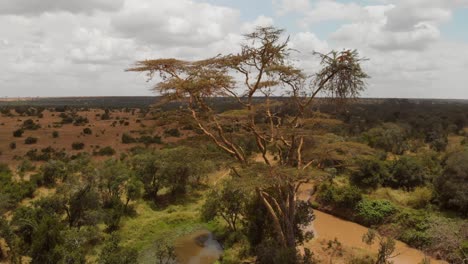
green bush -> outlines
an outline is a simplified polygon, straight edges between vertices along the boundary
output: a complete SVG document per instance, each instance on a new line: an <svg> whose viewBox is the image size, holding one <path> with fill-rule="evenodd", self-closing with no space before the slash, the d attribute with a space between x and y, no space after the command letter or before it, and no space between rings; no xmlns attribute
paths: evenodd
<svg viewBox="0 0 468 264"><path fill-rule="evenodd" d="M383 161L376 159L364 159L357 161L358 169L351 174L351 181L358 186L364 188L370 188L374 189L380 186L385 180L389 175L389 170L387 164Z"/></svg>
<svg viewBox="0 0 468 264"><path fill-rule="evenodd" d="M59 132L57 131L53 131L52 134L53 139L54 138L58 138L59 136Z"/></svg>
<svg viewBox="0 0 468 264"><path fill-rule="evenodd" d="M333 185L327 184L322 184L319 188L317 199L319 200L319 202L324 204L339 208L349 209L353 209L362 199L362 195L359 189L353 186L347 186L337 187Z"/></svg>
<svg viewBox="0 0 468 264"><path fill-rule="evenodd" d="M441 206L446 209L454 210L465 216L468 216L468 150L455 152L449 155L445 163L445 168L443 174L436 178L434 183L437 196Z"/></svg>
<svg viewBox="0 0 468 264"><path fill-rule="evenodd" d="M411 190L418 186L424 185L428 181L430 177L428 171L422 162L418 159L414 157L408 156L403 156L393 162L391 169L391 177L389 177L385 180L384 185L394 188L403 188L407 190Z"/></svg>
<svg viewBox="0 0 468 264"><path fill-rule="evenodd" d="M387 200L372 200L364 199L357 204L356 209L357 213L356 214L360 221L366 225L376 225L381 224L390 216L396 213L397 209L392 203Z"/></svg>

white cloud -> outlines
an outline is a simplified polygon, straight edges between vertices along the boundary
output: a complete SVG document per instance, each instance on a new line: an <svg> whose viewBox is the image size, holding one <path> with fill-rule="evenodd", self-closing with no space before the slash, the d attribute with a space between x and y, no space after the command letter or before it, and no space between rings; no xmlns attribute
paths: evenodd
<svg viewBox="0 0 468 264"><path fill-rule="evenodd" d="M468 62L468 43L453 43L444 38L442 25L452 19L455 8L468 7L468 0L367 0L373 5L365 5L358 1L349 2L328 0L273 0L278 12L260 14L252 19L246 19L245 10L239 10L203 0L21 0L0 0L0 61L0 88L0 96L125 95L149 95L150 84L146 84L144 75L122 72L137 60L149 58L172 57L187 59L198 59L237 51L243 35L258 26L290 27L295 22L301 22L304 28L287 28L291 35L291 47L301 53L291 52L298 64L311 72L315 69L317 61L311 57L312 51L326 52L331 49L356 48L369 60L364 65L372 77L369 81L369 96L381 96L468 97L466 89ZM313 31L329 22L339 27L327 36Z"/></svg>
<svg viewBox="0 0 468 264"><path fill-rule="evenodd" d="M68 12L88 12L97 10L110 11L114 11L121 8L124 0L0 0L0 14L8 14L19 15L24 14L31 15L35 15L47 12L67 11Z"/></svg>
<svg viewBox="0 0 468 264"><path fill-rule="evenodd" d="M112 21L112 25L115 31L128 38L132 38L147 43L161 45L171 45L202 46L222 39L238 25L239 17L239 12L234 9L186 0L157 1L147 0L134 0L132 1L127 1L122 11L113 17Z"/></svg>
<svg viewBox="0 0 468 264"><path fill-rule="evenodd" d="M256 29L254 28L260 27L264 27L273 26L274 24L274 20L273 18L262 15L261 15L254 20L255 21L250 22L246 22L242 24L241 31L243 33L247 33L251 32Z"/></svg>

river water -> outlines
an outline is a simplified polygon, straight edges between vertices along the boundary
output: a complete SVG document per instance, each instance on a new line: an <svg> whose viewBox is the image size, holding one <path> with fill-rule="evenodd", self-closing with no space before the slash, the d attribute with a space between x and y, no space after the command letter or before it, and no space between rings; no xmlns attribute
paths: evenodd
<svg viewBox="0 0 468 264"><path fill-rule="evenodd" d="M328 241L337 238L344 246L346 250L355 253L370 253L375 254L379 248L377 242L370 246L362 242L362 237L368 230L368 228L355 223L341 219L329 214L314 209L316 218L313 223L306 229L314 231L315 237L304 245L306 248L310 248L314 252L320 251L321 246ZM175 247L178 263L183 264L213 264L222 254L222 246L215 240L210 232L206 230L201 230L179 238L176 242L176 247ZM390 260L395 264L418 264L425 258L425 254L421 251L410 247L401 241L396 241L396 245L395 254L398 255ZM310 199L310 189L303 189L299 195L299 199L304 200ZM431 264L446 264L447 262L437 260L430 258ZM332 263L343 263L338 260Z"/></svg>
<svg viewBox="0 0 468 264"><path fill-rule="evenodd" d="M222 248L220 244L215 240L213 236L209 231L205 230L200 230L180 238L175 242L175 251L177 258L177 262L181 264L211 264L218 260L222 254Z"/></svg>

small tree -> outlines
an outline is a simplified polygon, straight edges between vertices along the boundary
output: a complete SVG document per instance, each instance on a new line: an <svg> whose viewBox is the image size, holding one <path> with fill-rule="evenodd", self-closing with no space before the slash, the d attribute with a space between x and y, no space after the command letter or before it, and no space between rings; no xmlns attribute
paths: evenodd
<svg viewBox="0 0 468 264"><path fill-rule="evenodd" d="M374 264L389 264L394 263L390 261L390 259L395 257L399 255L400 254L394 254L395 250L395 242L392 238L380 236L377 232L371 229L369 229L367 233L363 235L362 240L365 244L371 245L375 242L375 238L379 240L379 247L378 252L377 259Z"/></svg>
<svg viewBox="0 0 468 264"><path fill-rule="evenodd" d="M240 222L244 208L246 199L247 197L243 190L235 187L235 185L228 181L224 183L222 188L215 188L210 192L204 205L202 211L202 216L204 220L211 220L218 216L222 218L228 224L230 231L236 232L238 227L238 222Z"/></svg>
<svg viewBox="0 0 468 264"><path fill-rule="evenodd" d="M26 144L33 144L37 143L38 139L34 137L27 137L24 142Z"/></svg>
<svg viewBox="0 0 468 264"><path fill-rule="evenodd" d="M443 174L439 176L435 179L435 189L441 206L445 208L455 210L461 214L467 216L468 214L468 150L464 150L456 152L450 154L445 162L445 166Z"/></svg>
<svg viewBox="0 0 468 264"><path fill-rule="evenodd" d="M13 136L16 137L21 137L23 135L24 131L23 129L17 129L19 130L15 130L13 133Z"/></svg>

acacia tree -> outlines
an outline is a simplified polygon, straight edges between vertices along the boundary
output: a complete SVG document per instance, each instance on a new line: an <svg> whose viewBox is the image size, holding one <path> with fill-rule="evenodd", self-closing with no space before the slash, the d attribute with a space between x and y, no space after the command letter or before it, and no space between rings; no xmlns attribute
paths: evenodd
<svg viewBox="0 0 468 264"><path fill-rule="evenodd" d="M320 59L321 67L315 74L308 75L295 65L289 54L293 51L288 48L289 38L283 36L283 30L270 27L261 27L246 36L246 41L240 47L240 52L236 54L221 55L203 60L189 61L174 59L161 59L138 61L135 66L127 71L146 72L149 78L159 78L154 90L171 101L183 102L200 129L206 135L220 148L231 155L243 166L247 166L250 160L242 146L238 144L228 128L234 126L240 128L238 133L253 137L267 170L257 176L267 178L269 184L261 184L256 187L256 191L272 220L280 246L284 248L296 248L297 231L295 220L298 187L311 176L307 169L312 164L312 160L304 160L302 154L306 132L302 127L302 122L310 112L312 103L318 95L325 94L337 99L338 103L343 103L345 98L357 96L364 88L367 75L360 67L361 59L356 51L346 50L327 54L313 53ZM238 110L232 115L217 112L213 105L217 97L230 97L238 104ZM286 115L282 113L275 96L283 96L291 100L294 110ZM282 167L293 168L286 173ZM277 156L278 162L271 159L272 155Z"/></svg>

